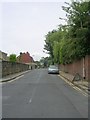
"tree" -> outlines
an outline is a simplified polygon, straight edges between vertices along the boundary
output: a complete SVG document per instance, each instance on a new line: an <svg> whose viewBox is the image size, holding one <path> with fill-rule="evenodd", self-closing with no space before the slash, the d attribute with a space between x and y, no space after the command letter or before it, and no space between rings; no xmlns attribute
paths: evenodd
<svg viewBox="0 0 90 120"><path fill-rule="evenodd" d="M90 1L88 2L80 1L76 1L78 2L73 1L71 4L67 3L65 3L69 6L67 7L64 6L62 7L64 11L66 11L67 14L65 15L67 15L68 23L70 26L69 33L70 39L76 43L76 49L75 49L76 51L74 52L77 57L78 58L82 57L88 54L90 54L90 38L89 40L90 36Z"/></svg>
<svg viewBox="0 0 90 120"><path fill-rule="evenodd" d="M62 54L63 62L66 63L73 62L75 60L80 59L88 54L90 54L90 0L89 2L79 1L73 1L71 4L67 3L65 3L69 6L67 7L64 6L62 7L65 12L66 12L67 20L68 22L67 23L68 27L69 25L67 35L67 40L65 39L63 40L67 42L64 42L64 46L62 48ZM65 47L66 46L68 47Z"/></svg>
<svg viewBox="0 0 90 120"><path fill-rule="evenodd" d="M59 29L58 30L54 30L48 33L46 36L44 49L48 51L48 53L50 56L52 60L52 62L57 63L61 63L65 64L70 63L78 59L80 59L88 54L89 56L90 54L90 1L86 2L81 0L82 1L72 1L72 4L66 3L67 6L62 6L62 8L66 13L67 18L65 20L67 19L67 25L59 25Z"/></svg>
<svg viewBox="0 0 90 120"><path fill-rule="evenodd" d="M12 54L9 56L9 60L12 62L16 62L16 54Z"/></svg>

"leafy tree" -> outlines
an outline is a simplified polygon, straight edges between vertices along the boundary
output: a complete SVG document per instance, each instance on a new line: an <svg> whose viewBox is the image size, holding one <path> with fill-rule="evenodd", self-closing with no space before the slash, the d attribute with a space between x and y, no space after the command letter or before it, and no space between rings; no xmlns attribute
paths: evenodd
<svg viewBox="0 0 90 120"><path fill-rule="evenodd" d="M81 53L77 55L77 58L85 56L86 54L90 54L90 47L88 46L90 43L89 37L90 35L90 31L89 33L90 29L90 1L88 2L79 1L81 2L74 2L73 0L72 4L65 3L68 4L68 7L63 6L63 10L65 10L66 11L69 25L72 26L69 30L69 35L71 40L72 38L72 42L73 41L77 39L76 49L77 48L76 50L75 48L76 52L78 48L78 52ZM79 48L81 47L81 49L79 52Z"/></svg>
<svg viewBox="0 0 90 120"><path fill-rule="evenodd" d="M60 57L60 46L58 42L54 42L53 52L54 56L54 61L55 63L59 63L60 62L59 58L60 59L59 55Z"/></svg>
<svg viewBox="0 0 90 120"><path fill-rule="evenodd" d="M12 54L9 56L9 60L12 62L16 62L16 54Z"/></svg>
<svg viewBox="0 0 90 120"><path fill-rule="evenodd" d="M64 42L64 45L61 50L62 50L62 55L63 63L68 63L72 62L77 59L80 59L88 54L90 54L90 1L88 2L82 2L84 1L77 2L79 1L75 2L73 1L71 4L67 3L65 3L69 6L67 7L64 6L62 7L65 12L66 10L67 19L68 23L67 21L69 27L68 28L67 37L67 41L66 38L63 40L67 42Z"/></svg>
<svg viewBox="0 0 90 120"><path fill-rule="evenodd" d="M73 62L75 60L80 59L88 54L90 55L90 1L87 2L83 1L72 1L72 4L66 3L67 6L62 6L62 9L66 12L67 20L67 25L59 25L59 29L58 30L54 30L48 33L46 36L44 49L47 50L49 55L52 60L52 62L57 63L61 63L65 64Z"/></svg>

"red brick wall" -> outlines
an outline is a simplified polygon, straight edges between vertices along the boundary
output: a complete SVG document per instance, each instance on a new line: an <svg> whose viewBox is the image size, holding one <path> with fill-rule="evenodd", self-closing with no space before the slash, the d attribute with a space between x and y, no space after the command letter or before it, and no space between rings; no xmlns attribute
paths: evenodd
<svg viewBox="0 0 90 120"><path fill-rule="evenodd" d="M85 60L86 72L86 79L87 77L90 82L90 56L86 56Z"/></svg>
<svg viewBox="0 0 90 120"><path fill-rule="evenodd" d="M67 72L73 75L76 75L74 74L79 73L83 78L83 59L76 61L73 63L72 64L60 65L60 70L63 71ZM85 59L85 76L86 80L90 80L90 56L86 56Z"/></svg>

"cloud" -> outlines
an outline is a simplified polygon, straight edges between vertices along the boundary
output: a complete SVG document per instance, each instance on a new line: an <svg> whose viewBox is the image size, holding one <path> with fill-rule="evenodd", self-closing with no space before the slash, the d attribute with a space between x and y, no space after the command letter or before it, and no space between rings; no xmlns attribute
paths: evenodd
<svg viewBox="0 0 90 120"><path fill-rule="evenodd" d="M62 2L62 1L58 0L0 0L3 2ZM69 1L70 3L70 0L63 0L64 3L64 1Z"/></svg>
<svg viewBox="0 0 90 120"><path fill-rule="evenodd" d="M2 8L3 12L2 13L2 17L0 20L2 19L3 21L2 28L2 37L0 40L2 39L2 45L3 43L2 50L9 54L14 53L18 56L20 52L27 52L27 51L32 55L34 56L35 60L39 60L41 57L46 56L48 55L44 53L43 54L44 43L45 45L44 39L45 41L45 35L50 31L54 29L60 24L60 20L59 17L64 17L65 14L62 12L61 8L62 4L60 0L59 3L59 5L56 0L55 1L55 3L51 3L55 0L50 0L51 2L50 4L47 0L44 0L40 2L37 2L40 0L29 0L29 2L26 1L28 0L2 0L3 1L10 1L12 2L3 3ZM24 1L26 2L24 3L23 1ZM45 3L42 2L46 1L45 2ZM34 2L37 1L36 3ZM31 1L33 2L30 2ZM64 1L63 2L64 4Z"/></svg>
<svg viewBox="0 0 90 120"><path fill-rule="evenodd" d="M30 55L35 59L33 60L39 61L42 57L46 57L49 56L49 55L42 52L38 53L39 52L35 52L32 54Z"/></svg>

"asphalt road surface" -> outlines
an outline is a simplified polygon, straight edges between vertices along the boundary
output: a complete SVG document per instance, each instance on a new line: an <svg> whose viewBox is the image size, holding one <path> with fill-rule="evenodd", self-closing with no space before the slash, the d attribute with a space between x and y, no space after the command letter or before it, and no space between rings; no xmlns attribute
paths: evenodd
<svg viewBox="0 0 90 120"><path fill-rule="evenodd" d="M2 85L2 117L5 118L88 118L88 97L85 96L78 91L74 89L57 75L53 74L48 74L46 69L35 69L14 80L10 82L8 82Z"/></svg>

